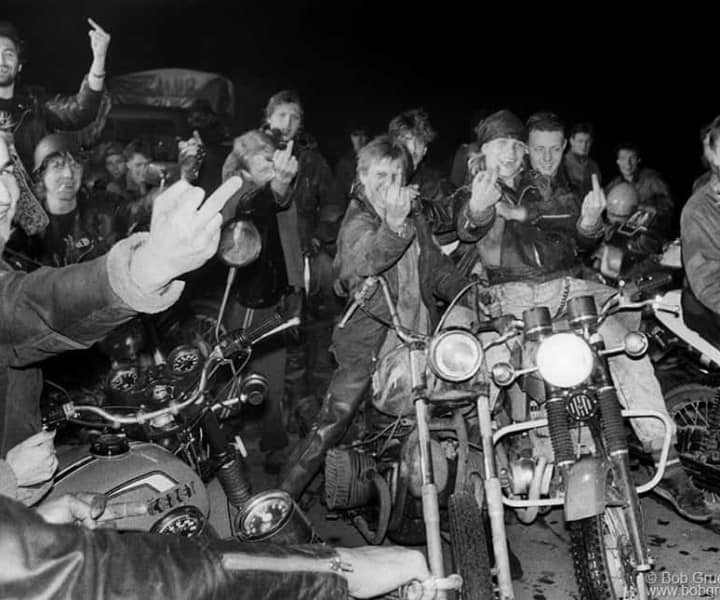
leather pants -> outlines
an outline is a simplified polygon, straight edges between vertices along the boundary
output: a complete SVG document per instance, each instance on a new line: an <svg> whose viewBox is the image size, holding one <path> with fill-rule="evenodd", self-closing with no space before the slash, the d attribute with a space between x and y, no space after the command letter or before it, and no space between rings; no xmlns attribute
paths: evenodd
<svg viewBox="0 0 720 600"><path fill-rule="evenodd" d="M349 426L362 401L365 390L370 381L373 366L372 353L360 348L354 349L347 348L342 357L336 352L339 365L333 374L328 390L317 418L310 431L298 444L293 451L281 478L280 487L297 499L321 468L327 451L338 443Z"/></svg>

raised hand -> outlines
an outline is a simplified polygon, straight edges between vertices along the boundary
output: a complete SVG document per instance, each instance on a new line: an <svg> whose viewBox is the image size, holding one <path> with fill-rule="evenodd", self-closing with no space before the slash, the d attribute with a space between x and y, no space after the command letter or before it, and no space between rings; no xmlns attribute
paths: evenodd
<svg viewBox="0 0 720 600"><path fill-rule="evenodd" d="M54 445L54 432L41 431L31 436L15 446L8 451L5 460L14 472L18 486L25 487L43 483L51 479L57 467L58 463Z"/></svg>
<svg viewBox="0 0 720 600"><path fill-rule="evenodd" d="M297 173L298 169L298 161L292 154L294 143L292 139L284 150L276 150L273 157L273 165L275 173L275 179L281 184L286 186L290 183Z"/></svg>
<svg viewBox="0 0 720 600"><path fill-rule="evenodd" d="M596 227L600 221L606 206L606 198L604 193L595 174L592 174L592 180L593 188L584 198L581 210L581 226L586 229L590 229Z"/></svg>
<svg viewBox="0 0 720 600"><path fill-rule="evenodd" d="M90 40L94 61L102 60L102 65L104 69L104 63L111 38L110 34L103 29L92 19L88 17L87 21L91 28L88 33Z"/></svg>
<svg viewBox="0 0 720 600"><path fill-rule="evenodd" d="M501 199L501 192L497 184L498 172L494 169L478 172L473 179L472 184L472 191L469 206L472 213L479 214L496 204Z"/></svg>
<svg viewBox="0 0 720 600"><path fill-rule="evenodd" d="M192 186L184 180L177 181L154 200L152 213L149 240L135 252L131 266L131 276L138 286L146 292L157 291L182 274L195 270L217 252L222 221L221 210L228 199L240 189L243 180L239 177L233 176L226 181L203 203L205 193L202 188Z"/></svg>
<svg viewBox="0 0 720 600"><path fill-rule="evenodd" d="M385 220L390 228L397 232L402 228L410 212L412 204L412 200L417 194L417 190L412 187L403 187L397 182L392 184L388 187L385 199Z"/></svg>

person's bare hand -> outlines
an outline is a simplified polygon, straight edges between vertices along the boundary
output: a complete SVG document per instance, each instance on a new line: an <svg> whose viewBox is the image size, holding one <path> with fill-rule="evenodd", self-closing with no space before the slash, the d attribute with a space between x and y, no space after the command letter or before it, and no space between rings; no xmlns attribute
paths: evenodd
<svg viewBox="0 0 720 600"><path fill-rule="evenodd" d="M606 198L595 173L592 177L593 188L584 198L581 210L581 226L587 229L597 226L606 207Z"/></svg>
<svg viewBox="0 0 720 600"><path fill-rule="evenodd" d="M54 445L55 432L40 431L15 446L8 451L5 459L15 474L18 486L26 487L46 482L51 479L57 467L58 463Z"/></svg>
<svg viewBox="0 0 720 600"><path fill-rule="evenodd" d="M111 38L110 34L108 33L92 19L88 17L87 21L91 28L88 33L90 40L93 56L95 60L102 59L103 63L106 56Z"/></svg>
<svg viewBox="0 0 720 600"><path fill-rule="evenodd" d="M501 199L501 192L497 184L498 172L494 169L478 172L473 179L472 184L472 191L469 206L472 213L479 214L485 211L496 204Z"/></svg>
<svg viewBox="0 0 720 600"><path fill-rule="evenodd" d="M276 150L273 156L274 177L281 185L288 185L296 175L298 170L298 161L292 154L294 143L292 139L284 150Z"/></svg>
<svg viewBox="0 0 720 600"><path fill-rule="evenodd" d="M352 571L343 573L348 581L348 590L350 595L357 598L370 598L388 593L414 581L426 581L430 575L424 555L419 551L397 546L367 546L356 548L337 548L341 561L351 567ZM428 595L421 598L429 600L432 596Z"/></svg>
<svg viewBox="0 0 720 600"><path fill-rule="evenodd" d="M385 199L385 219L389 227L396 232L400 230L410 213L413 198L417 195L417 190L410 187L402 187L398 181L389 185Z"/></svg>
<svg viewBox="0 0 720 600"><path fill-rule="evenodd" d="M102 494L81 492L65 495L45 501L38 506L36 510L45 521L52 524L78 524L92 530L105 523L109 523L116 519L135 516L141 516L147 514L147 504L143 502L124 502L112 504L108 502L107 497Z"/></svg>
<svg viewBox="0 0 720 600"><path fill-rule="evenodd" d="M527 212L525 208L521 206L514 206L508 202L500 201L495 206L496 214L508 221L525 221L527 218Z"/></svg>
<svg viewBox="0 0 720 600"><path fill-rule="evenodd" d="M205 193L202 188L196 187L181 179L155 198L153 205L150 232L147 242L136 251L131 264L131 275L136 284L143 290L151 293L157 291L182 274L195 270L205 263L217 251L222 221L221 210L228 199L242 187L242 178L234 176L225 181L203 204Z"/></svg>

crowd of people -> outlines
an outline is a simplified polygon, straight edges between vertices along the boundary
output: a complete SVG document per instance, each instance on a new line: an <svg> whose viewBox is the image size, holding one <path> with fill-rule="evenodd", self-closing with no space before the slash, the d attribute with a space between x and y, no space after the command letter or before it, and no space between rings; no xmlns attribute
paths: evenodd
<svg viewBox="0 0 720 600"><path fill-rule="evenodd" d="M238 271L225 324L230 329L250 326L296 298L304 303L301 336L254 358L254 368L268 376L271 391L263 413L260 444L267 473L278 474L278 485L298 500L323 464L325 453L345 435L364 399L376 360L395 345L386 308L378 294L342 328L334 328L344 306L369 276L385 275L403 323L417 331L431 331L446 303L472 280L479 280L499 311L520 316L528 307L545 306L560 315L568 298L590 294L600 303L614 293L611 283L636 272L678 234L680 189L673 196L662 174L643 165L637 144L623 141L616 146L617 174L603 173L591 155L594 130L590 123L567 125L552 112L537 112L524 121L508 109L476 115L473 140L459 147L447 173L424 160L436 134L428 114L418 107L388 118L388 129L373 137L363 128L347 132L352 148L332 170L313 136L304 127L304 105L295 91L280 91L269 98L260 126L235 137L214 180L205 174L206 189L220 189L203 203L204 190L191 185L203 176L205 149L201 136L179 141L177 168L159 185L150 178L153 150L144 140L96 140L92 147L77 133L104 118L110 96L104 81L110 35L90 19L91 66L76 95L43 97L18 86L24 55L22 39L11 23L0 23L0 227L5 260L0 285L2 368L0 382L0 521L0 544L18 560L0 576L0 586L66 585L65 555L75 549L98 554L97 569L106 555L123 562L123 573L139 568L145 552L198 555L196 567L226 585L235 575L219 574L216 549L189 548L184 540L92 536L50 524L82 522L92 527L101 514L90 515L87 499L76 497L42 504L57 465L52 434L40 430L41 361L62 352L91 345L137 312L157 313L171 306L183 292L178 278L202 268L215 252L222 226L239 218L253 220L263 241L259 259ZM714 273L720 268L720 248L717 242L720 159L720 117L702 132L707 173L697 184L679 222L688 284L682 303L698 328L720 343L720 293ZM300 569L280 583L330 598L341 589L362 596L371 592L357 589L360 574L388 560L388 553L306 548L280 551L320 563L352 561L356 576L335 568ZM624 406L667 411L650 359L611 358L611 369ZM712 514L673 450L657 492L688 520L708 521ZM36 579L22 555L45 551L31 546L27 532L43 533L60 555L49 568L50 575ZM193 597L188 570L179 559L159 568L158 577L179 587L172 597ZM383 583L391 586L429 577L422 556L407 550L405 566ZM634 421L635 433L649 454L659 458L664 433L652 419ZM601 331L610 346L639 324L631 318L608 318ZM270 552L227 547L237 555ZM88 564L69 567L89 578ZM497 345L493 360L508 360ZM290 450L291 434L299 434L300 441Z"/></svg>

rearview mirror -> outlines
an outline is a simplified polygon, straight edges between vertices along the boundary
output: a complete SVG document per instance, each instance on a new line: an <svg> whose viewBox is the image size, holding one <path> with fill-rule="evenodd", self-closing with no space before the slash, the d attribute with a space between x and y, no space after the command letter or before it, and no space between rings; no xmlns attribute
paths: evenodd
<svg viewBox="0 0 720 600"><path fill-rule="evenodd" d="M256 226L252 222L245 220L240 220L231 222L223 228L218 250L218 257L226 264L232 267L243 267L255 261L259 257L262 246L260 234Z"/></svg>

